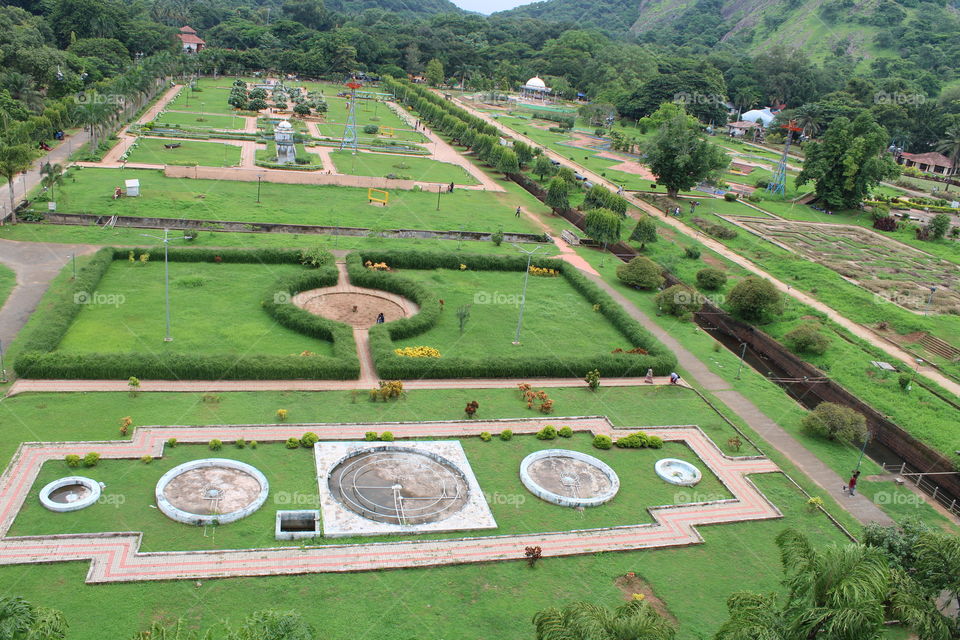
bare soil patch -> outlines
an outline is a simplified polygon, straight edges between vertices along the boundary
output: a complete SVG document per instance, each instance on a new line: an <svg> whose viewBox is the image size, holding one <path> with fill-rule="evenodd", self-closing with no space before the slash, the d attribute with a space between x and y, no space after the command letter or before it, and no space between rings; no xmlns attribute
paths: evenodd
<svg viewBox="0 0 960 640"><path fill-rule="evenodd" d="M621 576L617 577L614 581L615 586L622 592L625 600L629 601L634 599L634 594L640 594L644 596L643 600L649 603L653 609L666 618L675 623L677 622L676 617L669 611L664 602L655 595L649 584L640 577L631 572Z"/></svg>

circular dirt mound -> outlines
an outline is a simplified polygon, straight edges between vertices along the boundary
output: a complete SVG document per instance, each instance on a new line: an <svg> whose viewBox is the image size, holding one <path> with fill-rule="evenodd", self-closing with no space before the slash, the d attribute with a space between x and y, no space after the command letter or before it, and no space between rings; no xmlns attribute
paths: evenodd
<svg viewBox="0 0 960 640"><path fill-rule="evenodd" d="M593 456L574 451L558 449L550 449L535 452L527 456L521 463L520 473L523 484L537 496L549 502L563 506L596 506L611 500L619 490L619 480L617 475L609 466Z"/></svg>
<svg viewBox="0 0 960 640"><path fill-rule="evenodd" d="M265 501L269 487L266 478L254 467L237 461L224 459L205 459L186 463L168 471L157 484L156 493L158 506L163 513L175 520L192 524L210 524L216 521L222 524L243 518L257 510Z"/></svg>
<svg viewBox="0 0 960 640"><path fill-rule="evenodd" d="M385 450L367 449L344 459L335 466L328 476L328 484L332 494L346 508L367 519L397 525L417 525L441 521L459 511L468 500L469 490L466 479L453 463L438 455L404 448L391 447Z"/></svg>
<svg viewBox="0 0 960 640"><path fill-rule="evenodd" d="M313 314L357 327L366 328L375 324L378 314L383 313L386 323L407 316L403 306L393 300L375 293L341 292L320 293L304 292L293 302Z"/></svg>

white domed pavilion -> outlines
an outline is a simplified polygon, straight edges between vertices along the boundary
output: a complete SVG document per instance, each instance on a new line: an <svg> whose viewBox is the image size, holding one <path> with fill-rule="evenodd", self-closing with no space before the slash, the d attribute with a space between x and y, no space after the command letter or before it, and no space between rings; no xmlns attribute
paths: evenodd
<svg viewBox="0 0 960 640"><path fill-rule="evenodd" d="M545 81L538 76L535 76L527 81L520 89L521 98L535 100L546 101L551 93L551 88L547 87Z"/></svg>

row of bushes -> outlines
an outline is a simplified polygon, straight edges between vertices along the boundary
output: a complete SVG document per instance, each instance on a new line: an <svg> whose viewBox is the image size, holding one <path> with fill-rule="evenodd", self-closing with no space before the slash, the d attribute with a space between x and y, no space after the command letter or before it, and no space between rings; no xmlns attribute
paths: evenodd
<svg viewBox="0 0 960 640"><path fill-rule="evenodd" d="M53 296L49 307L37 316L37 323L26 337L23 349L13 365L19 376L37 378L85 378L126 379L130 377L164 379L275 379L310 378L352 379L360 374L350 327L315 317L275 296L277 291L296 292L317 286L328 286L336 282L336 269L328 266L305 272L297 278L281 280L264 300L264 309L281 324L316 338L333 341L335 356L257 356L210 355L187 353L158 354L144 353L64 353L55 350L83 306L76 303L77 297L96 291L102 278L114 260L127 260L130 249L107 247L100 250L85 264L78 268L76 279L66 284L62 292ZM278 264L300 264L304 259L304 251L269 249L246 250L234 249L217 250L170 248L170 261L187 262ZM330 261L311 254L310 259L321 264Z"/></svg>
<svg viewBox="0 0 960 640"><path fill-rule="evenodd" d="M461 263L468 264L471 270L523 271L526 267L526 257L505 255L452 255L447 253L365 250L347 257L348 270L352 284L389 291L411 299L422 308L416 316L372 327L369 333L371 350L379 375L386 378L532 377L562 377L579 376L592 369L598 369L606 376L643 375L649 367L659 375L665 375L675 368L676 358L661 345L605 292L575 269L556 259L540 259L536 265L558 270L576 290L598 309L624 336L632 346L647 350L647 354L560 355L546 353L528 357L454 358L401 358L394 353L394 341L414 337L431 329L439 322L441 311L438 295L427 286L390 272L370 270L362 266L366 262L385 262L393 268L422 269L458 269Z"/></svg>

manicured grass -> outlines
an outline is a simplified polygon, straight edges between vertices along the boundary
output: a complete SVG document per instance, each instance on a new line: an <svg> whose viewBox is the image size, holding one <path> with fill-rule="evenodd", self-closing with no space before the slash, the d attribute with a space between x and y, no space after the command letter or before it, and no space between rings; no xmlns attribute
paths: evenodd
<svg viewBox="0 0 960 640"><path fill-rule="evenodd" d="M420 637L427 623L432 637L467 637L493 640L530 638L528 621L538 609L578 599L614 605L629 597L615 587L612 580L631 570L643 577L679 621L682 640L711 636L726 617L725 598L736 589L764 591L780 589L781 571L773 537L789 525L808 533L818 545L845 540L823 516L806 511L806 497L779 475L753 476L753 480L785 515L785 519L700 528L706 544L683 548L546 559L531 570L522 562L454 566L431 569L220 580L161 582L84 586L87 563L0 567L0 583L11 586L11 592L65 610L74 638L126 637L156 617L185 617L191 625L211 624L226 616L236 620L250 611L303 597L322 598L326 606L303 608L303 614L331 637L346 637L361 627L370 639L397 640ZM478 399L482 418L530 415L514 390L414 391L405 401L386 403L352 402L349 393L280 393L220 394L220 402L200 402L200 394L60 394L15 396L0 403L0 454L9 459L22 433L30 433L30 439L95 439L116 437L115 419L131 414L137 424L189 424L270 422L277 407L289 408L291 421L459 419L465 399ZM687 389L601 389L596 394L584 389L552 389L557 415L604 413L618 426L699 422L721 447L732 431ZM512 468L511 457L546 444L517 438L509 443L465 440L471 462L487 447L492 465ZM125 528L139 530L158 514L149 508L132 511ZM630 465L621 475L622 485L646 486L637 479L647 465ZM392 594L388 612L369 607L368 594L381 591ZM523 514L506 513L513 505L496 506L495 516L527 527ZM158 475L161 459L148 466L131 460L135 477L142 469ZM555 516L582 522L578 513L559 509ZM628 460L640 451L615 451L610 454ZM104 602L110 602L110 617L95 613ZM188 528L189 541L201 540L202 531ZM106 489L129 490L123 478ZM283 452L286 456L309 458L309 451ZM217 530L217 541L223 542L231 525ZM580 447L576 442L554 441L554 445ZM106 460L92 472L108 468ZM542 504L552 516L556 508Z"/></svg>
<svg viewBox="0 0 960 640"><path fill-rule="evenodd" d="M213 114L205 112L201 114L198 107L191 107L192 111L186 112L168 110L155 118L154 122L157 127L167 126L214 129L235 130L243 130L246 121L238 116Z"/></svg>
<svg viewBox="0 0 960 640"><path fill-rule="evenodd" d="M630 348L627 340L562 277L529 276L520 345L513 345L519 312L524 276L523 272L469 271L438 270L404 270L400 272L403 277L423 282L445 302L445 310L437 326L425 333L396 343L397 347L424 345L439 349L442 356L467 358L525 356L546 353L559 355L570 354L608 353L617 348ZM461 335L457 313L460 306L468 306L470 316Z"/></svg>
<svg viewBox="0 0 960 640"><path fill-rule="evenodd" d="M459 189L441 196L439 212L436 193L392 190L389 207L381 207L369 205L366 189L343 187L284 184L263 182L260 186L260 203L257 202L258 183L210 180L188 180L164 177L160 171L125 169L86 169L72 169L58 196L58 210L65 212L251 222L268 222L344 226L382 229L399 228L410 229L455 230L462 225L469 231L495 231L501 227L506 231L538 233L539 229L524 217L517 218L512 214L518 204L535 211L546 211L545 207L530 196L508 187L506 194ZM112 200L113 187L132 177L141 180L141 197Z"/></svg>
<svg viewBox="0 0 960 640"><path fill-rule="evenodd" d="M331 155L338 172L353 175L381 177L393 176L404 179L410 179L423 182L448 183L452 182L459 185L477 185L477 180L460 166L430 159L386 154L360 153L354 154L348 151L335 151Z"/></svg>
<svg viewBox="0 0 960 640"><path fill-rule="evenodd" d="M241 148L235 145L210 142L186 141L140 137L130 153L129 162L137 163L194 166L230 167L239 165L241 160ZM168 149L164 145L179 144L180 148Z"/></svg>
<svg viewBox="0 0 960 640"><path fill-rule="evenodd" d="M198 84L202 91L194 91L185 86L174 100L167 104L167 110L200 112L202 107L202 113L207 114L234 115L235 110L227 102L230 95L229 80L217 81L217 85L202 82Z"/></svg>
<svg viewBox="0 0 960 640"><path fill-rule="evenodd" d="M283 277L302 271L301 267L289 265L261 265L170 262L170 287L173 342L164 343L165 323L163 249L152 251L149 263L116 261L111 265L88 304L84 306L58 347L59 351L77 353L104 352L156 352L247 355L253 353L288 355L309 351L322 355L332 355L331 343L307 337L277 324L260 306L260 301L273 284Z"/></svg>
<svg viewBox="0 0 960 640"><path fill-rule="evenodd" d="M8 296L16 284L16 274L9 268L1 263L0 264L0 308L2 308Z"/></svg>
<svg viewBox="0 0 960 640"><path fill-rule="evenodd" d="M133 527L144 533L144 550L156 551L171 550L300 546L302 541L277 542L274 537L275 510L286 508L317 508L316 468L312 449L288 450L283 443L259 444L258 449L239 449L228 442L220 452L211 452L206 445L181 445L167 450L149 465L137 460L104 460L95 468L82 470L84 475L105 484L108 498L89 508L68 514L52 513L41 505L36 495L45 484L72 472L61 460L45 464L9 535L44 535L64 533L127 531ZM647 510L651 506L690 502L697 500L725 499L732 496L689 448L680 443L665 443L663 450L615 448L604 452L592 447L592 435L577 432L572 438L542 441L531 435L517 436L507 443L497 438L484 444L478 437L461 440L469 462L491 506L497 529L463 532L464 537L532 533L644 523L654 521ZM184 462L216 456L247 462L264 472L270 485L270 498L254 515L218 529L214 537L203 536L204 530L170 520L156 509L144 514L144 506L153 504L155 484L166 471ZM557 447L579 451L601 458L626 480L615 498L607 504L581 512L553 505L529 494L516 473L523 458L531 452ZM699 467L705 478L693 489L679 488L662 481L653 471L656 461L664 457L683 458ZM310 543L323 545L372 542L368 536L331 539L318 538ZM457 534L444 533L435 535L377 536L377 541L450 537ZM491 496L512 496L510 504Z"/></svg>
<svg viewBox="0 0 960 640"><path fill-rule="evenodd" d="M362 144L369 144L374 145L387 143L392 140L398 140L408 142L421 143L425 143L429 140L421 133L412 129L400 128L406 125L397 125L392 136L385 136L382 132L375 135L365 134L362 127L357 127L358 141ZM321 136L337 139L341 139L344 133L344 124L332 122L317 123L317 130Z"/></svg>
<svg viewBox="0 0 960 640"><path fill-rule="evenodd" d="M504 243L499 247L488 241L446 240L427 238L415 238L393 239L364 236L342 236L311 234L257 233L202 231L189 246L196 247L221 247L252 248L275 247L293 248L318 246L329 249L355 250L364 248L393 249L407 249L461 253L514 253L517 249ZM139 245L143 243L142 230L130 228L115 228L105 229L94 226L69 226L20 223L14 227L9 225L0 229L0 238L37 242L98 244L103 245ZM538 253L547 256L556 255L559 251L553 244L541 244Z"/></svg>

